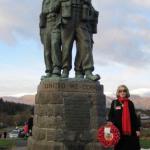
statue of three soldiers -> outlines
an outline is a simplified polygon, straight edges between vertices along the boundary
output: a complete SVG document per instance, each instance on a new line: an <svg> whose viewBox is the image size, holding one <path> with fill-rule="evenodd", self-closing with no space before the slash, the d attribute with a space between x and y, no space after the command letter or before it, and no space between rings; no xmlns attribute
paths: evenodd
<svg viewBox="0 0 150 150"><path fill-rule="evenodd" d="M55 77L68 78L69 76L69 72L72 67L72 54L73 44L76 40L76 54L74 66L75 66L75 77L78 79L83 79L85 75L88 80L96 81L100 79L100 75L93 75L94 67L92 50L93 48L93 33L97 33L98 13L92 6L91 0L43 0L42 11L40 17L40 31L41 41L44 47L44 57L46 68L46 76L43 76L43 78ZM62 69L62 74L61 72Z"/></svg>

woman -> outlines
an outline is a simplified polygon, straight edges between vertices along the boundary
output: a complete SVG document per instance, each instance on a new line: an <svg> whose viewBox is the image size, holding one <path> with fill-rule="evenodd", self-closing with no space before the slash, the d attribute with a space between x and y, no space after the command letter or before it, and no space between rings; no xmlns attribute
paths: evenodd
<svg viewBox="0 0 150 150"><path fill-rule="evenodd" d="M135 110L133 102L129 99L130 95L128 88L124 85L122 85L118 87L116 94L117 99L112 101L111 107L108 118L108 124L113 124L119 129L121 136L119 143L115 146L114 150L140 150L139 138L140 134L140 125L139 125Z"/></svg>

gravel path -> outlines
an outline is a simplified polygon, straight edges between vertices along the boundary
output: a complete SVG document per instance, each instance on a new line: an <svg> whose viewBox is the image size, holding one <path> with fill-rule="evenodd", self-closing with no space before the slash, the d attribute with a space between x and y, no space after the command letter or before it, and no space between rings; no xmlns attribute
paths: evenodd
<svg viewBox="0 0 150 150"><path fill-rule="evenodd" d="M17 147L13 149L11 150L27 150L27 147Z"/></svg>
<svg viewBox="0 0 150 150"><path fill-rule="evenodd" d="M16 142L16 147L11 150L27 150L27 141L26 141L22 139L18 140Z"/></svg>

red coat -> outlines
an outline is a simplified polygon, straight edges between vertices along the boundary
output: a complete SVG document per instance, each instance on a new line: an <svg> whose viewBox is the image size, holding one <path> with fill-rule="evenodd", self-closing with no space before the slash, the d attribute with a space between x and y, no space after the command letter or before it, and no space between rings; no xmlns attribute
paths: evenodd
<svg viewBox="0 0 150 150"><path fill-rule="evenodd" d="M28 124L24 125L23 129L25 134L29 133L28 132L28 125L26 125Z"/></svg>

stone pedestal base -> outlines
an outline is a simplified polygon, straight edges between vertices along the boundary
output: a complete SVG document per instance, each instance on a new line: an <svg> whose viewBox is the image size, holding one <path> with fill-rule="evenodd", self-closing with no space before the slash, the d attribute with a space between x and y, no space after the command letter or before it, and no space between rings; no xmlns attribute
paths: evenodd
<svg viewBox="0 0 150 150"><path fill-rule="evenodd" d="M105 96L103 92L103 86L99 82L95 82L84 80L78 81L80 80L67 79L69 80L56 80L44 79L39 85L35 101L35 110L33 132L33 136L29 138L28 143L28 150L102 150L101 145L97 141L97 130L101 124L103 124L105 120L105 111L106 105Z"/></svg>

